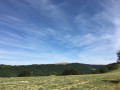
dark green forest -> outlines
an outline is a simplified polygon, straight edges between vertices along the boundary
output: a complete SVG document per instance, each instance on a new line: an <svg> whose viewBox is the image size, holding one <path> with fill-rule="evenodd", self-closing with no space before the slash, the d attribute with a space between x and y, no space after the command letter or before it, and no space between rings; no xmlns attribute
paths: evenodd
<svg viewBox="0 0 120 90"><path fill-rule="evenodd" d="M119 68L120 62L116 62L118 63L112 63L104 66L98 69L96 69L89 73L96 74L97 74L109 72Z"/></svg>
<svg viewBox="0 0 120 90"><path fill-rule="evenodd" d="M18 66L5 65L1 64L0 67L0 77L15 77L19 76L19 74L23 71L28 71L30 72L32 76L46 76L50 74L51 72L55 72L59 75L63 73L65 71L63 70L72 69L76 69L82 73L84 73L82 74L88 73L95 69L98 69L104 66L105 65L92 65L86 64L76 63L72 63L70 64L63 65L51 64L45 64L37 65L39 64L29 65L16 65Z"/></svg>

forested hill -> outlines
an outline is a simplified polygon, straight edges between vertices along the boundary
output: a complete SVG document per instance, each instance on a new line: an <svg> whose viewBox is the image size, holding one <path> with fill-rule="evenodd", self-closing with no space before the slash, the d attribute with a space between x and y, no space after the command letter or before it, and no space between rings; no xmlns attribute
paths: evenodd
<svg viewBox="0 0 120 90"><path fill-rule="evenodd" d="M18 76L18 74L22 71L27 70L31 72L33 76L43 76L47 75L52 72L57 72L55 73L61 74L64 70L69 69L76 69L83 73L87 73L92 71L92 70L100 68L104 66L105 65L91 65L87 64L75 63L69 63L67 64L45 64L37 65L39 64L27 65L15 65L17 66L5 65L1 64L0 67L0 77L11 77Z"/></svg>

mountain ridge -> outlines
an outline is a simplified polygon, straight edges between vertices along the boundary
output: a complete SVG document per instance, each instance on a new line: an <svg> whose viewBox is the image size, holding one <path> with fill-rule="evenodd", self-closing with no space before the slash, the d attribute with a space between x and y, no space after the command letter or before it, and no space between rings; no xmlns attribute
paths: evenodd
<svg viewBox="0 0 120 90"><path fill-rule="evenodd" d="M59 74L63 73L64 70L69 69L76 69L80 71L82 73L88 73L92 71L93 69L97 69L102 67L105 65L92 65L88 64L74 63L59 63L55 64L40 64L24 65L13 65L15 66L11 65L0 65L0 77L13 77L18 76L19 73L25 70L29 71L31 72L33 76L46 76L50 73L53 72L57 72L55 73Z"/></svg>

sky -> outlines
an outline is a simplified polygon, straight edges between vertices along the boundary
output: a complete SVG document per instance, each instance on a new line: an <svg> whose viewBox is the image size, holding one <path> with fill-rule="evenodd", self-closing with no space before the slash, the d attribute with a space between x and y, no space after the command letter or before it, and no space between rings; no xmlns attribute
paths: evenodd
<svg viewBox="0 0 120 90"><path fill-rule="evenodd" d="M99 64L107 64L111 63L116 62L117 58L116 52L120 49L120 0L0 0L0 64L19 65L42 64L48 64L66 62L70 63L74 63Z"/></svg>

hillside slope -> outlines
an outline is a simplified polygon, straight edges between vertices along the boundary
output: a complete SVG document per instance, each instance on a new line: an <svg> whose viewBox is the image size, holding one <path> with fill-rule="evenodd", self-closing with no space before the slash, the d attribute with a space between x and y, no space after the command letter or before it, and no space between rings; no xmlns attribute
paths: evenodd
<svg viewBox="0 0 120 90"><path fill-rule="evenodd" d="M83 73L87 73L93 70L94 69L95 69L105 66L103 65L91 65L87 64L75 63L71 63L67 64L50 64L36 65L38 64L34 65L23 65L19 66L21 65L17 66L4 65L0 65L0 77L10 77L17 76L21 71L28 70L32 73L33 76L45 76L52 72L58 72L56 73L61 74L64 70L69 69L73 69L73 68L78 70Z"/></svg>
<svg viewBox="0 0 120 90"><path fill-rule="evenodd" d="M118 69L108 73L100 74L95 74L81 75L77 75L61 76L47 76L31 77L18 77L4 78L0 78L0 90L120 90L120 84L118 80L120 79L120 66Z"/></svg>
<svg viewBox="0 0 120 90"><path fill-rule="evenodd" d="M110 72L107 72L111 74L114 73L120 73L120 63L118 66L118 69L114 70Z"/></svg>

